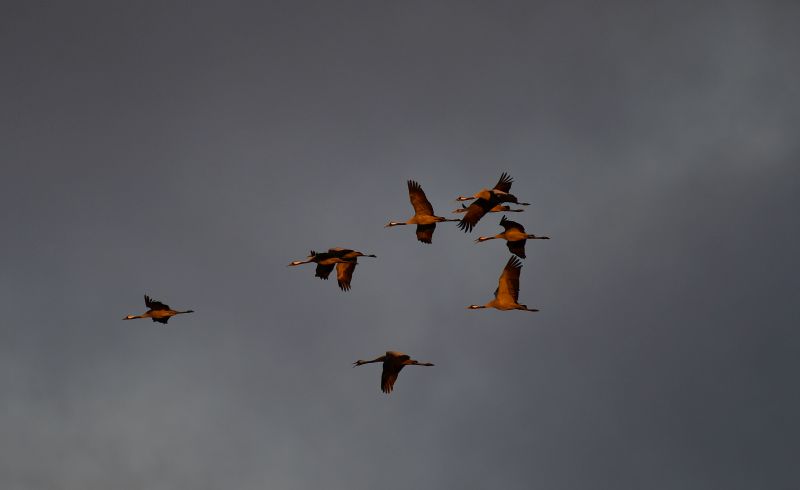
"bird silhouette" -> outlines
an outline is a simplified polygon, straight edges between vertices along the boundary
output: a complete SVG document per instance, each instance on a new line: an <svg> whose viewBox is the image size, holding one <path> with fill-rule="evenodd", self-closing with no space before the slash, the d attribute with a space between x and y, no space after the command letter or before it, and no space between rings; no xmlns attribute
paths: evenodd
<svg viewBox="0 0 800 490"><path fill-rule="evenodd" d="M383 367L381 381L381 390L385 393L391 393L394 385L399 374L403 367L408 365L429 366L435 366L431 363L422 363L418 361L410 359L410 356L396 351L387 351L384 355L368 361L360 360L353 362L354 367L370 363L383 362Z"/></svg>
<svg viewBox="0 0 800 490"><path fill-rule="evenodd" d="M411 180L407 181L410 200L415 212L414 216L405 222L400 222L390 221L385 227L416 224L416 234L418 241L429 244L432 243L432 237L438 222L461 221L457 219L451 219L435 216L433 208L420 185L416 181Z"/></svg>
<svg viewBox="0 0 800 490"><path fill-rule="evenodd" d="M525 247L527 239L550 239L546 236L537 236L533 234L527 234L523 226L516 222L509 220L503 215L499 224L506 230L504 232L493 236L484 236L478 237L475 241L478 243L494 239L505 239L508 248L511 253L522 258L526 258Z"/></svg>
<svg viewBox="0 0 800 490"><path fill-rule="evenodd" d="M356 250L340 248L333 248L328 251L341 259L345 260L336 264L337 276L337 283L342 291L350 291L352 278L356 266L358 257L367 257L376 258L376 255L372 254L365 254Z"/></svg>
<svg viewBox="0 0 800 490"><path fill-rule="evenodd" d="M476 199L485 198L484 192L490 192L498 197L498 202L509 202L520 205L530 205L530 203L518 202L517 197L509 193L511 187L514 179L504 171L496 185L491 190L487 189L483 189L477 193L471 196L459 196L455 201L467 201Z"/></svg>
<svg viewBox="0 0 800 490"><path fill-rule="evenodd" d="M193 310L177 311L172 309L167 305L158 301L153 300L146 293L144 296L145 304L148 308L148 311L141 315L128 315L122 319L125 320L145 318L150 318L153 322L157 322L167 324L169 319L173 316L180 314L193 313Z"/></svg>
<svg viewBox="0 0 800 490"><path fill-rule="evenodd" d="M470 305L468 309L474 309L493 308L501 310L519 310L535 312L540 310L529 308L525 305L518 303L519 287L519 278L522 265L521 261L516 257L512 256L509 259L498 281L498 288L494 291L495 298L484 305Z"/></svg>

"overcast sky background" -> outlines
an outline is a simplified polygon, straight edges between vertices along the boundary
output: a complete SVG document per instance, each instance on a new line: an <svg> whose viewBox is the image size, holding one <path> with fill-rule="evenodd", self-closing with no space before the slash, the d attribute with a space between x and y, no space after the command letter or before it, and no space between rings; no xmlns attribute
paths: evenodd
<svg viewBox="0 0 800 490"><path fill-rule="evenodd" d="M5 2L0 16L0 146L2 223L0 291L0 487L7 490L408 488L429 489L795 489L800 487L798 357L800 154L799 11L794 2L585 2ZM503 170L514 176L513 193L534 205L512 217L551 241L529 242L519 299L541 313L468 311L466 305L489 301L509 252L501 242L471 243L475 236L498 233L500 215L489 215L467 236L450 223L438 226L432 246L416 242L412 227L382 228L412 215L405 181L419 180L439 216L456 208L455 197L493 185ZM379 257L360 261L350 293L313 277L313 267L287 268L288 262L331 246L349 246ZM371 359L391 348L437 367L404 369L390 397L379 391L380 365L350 368L355 359ZM123 315L142 313L144 292L178 309L196 309L163 325L144 320L122 322Z"/></svg>

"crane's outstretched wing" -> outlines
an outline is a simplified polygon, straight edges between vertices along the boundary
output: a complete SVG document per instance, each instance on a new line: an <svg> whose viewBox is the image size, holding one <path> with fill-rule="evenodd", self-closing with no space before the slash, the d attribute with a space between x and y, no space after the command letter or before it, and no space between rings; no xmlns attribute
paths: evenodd
<svg viewBox="0 0 800 490"><path fill-rule="evenodd" d="M511 203L523 205L527 205L529 203L519 203L518 198L512 194L508 193L498 193L496 195L500 203L506 203L510 202Z"/></svg>
<svg viewBox="0 0 800 490"><path fill-rule="evenodd" d="M170 317L165 317L161 318L152 318L153 323L154 322L157 322L165 324L167 324Z"/></svg>
<svg viewBox="0 0 800 490"><path fill-rule="evenodd" d="M430 203L420 185L416 181L408 180L408 188L410 201L415 211L415 215L434 215L434 211Z"/></svg>
<svg viewBox="0 0 800 490"><path fill-rule="evenodd" d="M402 364L390 363L385 362L384 365L381 378L381 390L385 393L391 393L400 371L402 370L403 366Z"/></svg>
<svg viewBox="0 0 800 490"><path fill-rule="evenodd" d="M433 243L432 242L432 237L436 227L435 223L427 225L417 225L416 230L416 234L418 241L429 244Z"/></svg>
<svg viewBox="0 0 800 490"><path fill-rule="evenodd" d="M499 224L507 231L514 229L518 230L524 233L525 231L524 227L520 224L514 221L508 220L505 215L503 215Z"/></svg>
<svg viewBox="0 0 800 490"><path fill-rule="evenodd" d="M521 261L516 257L512 256L508 261L499 279L498 288L495 293L496 298L497 297L506 295L512 298L517 303L519 291L519 278L522 265Z"/></svg>
<svg viewBox="0 0 800 490"><path fill-rule="evenodd" d="M495 206L496 202L489 201L480 198L473 201L467 209L464 216L458 224L458 227L465 232L471 232L480 219L491 209Z"/></svg>
<svg viewBox="0 0 800 490"><path fill-rule="evenodd" d="M334 264L330 264L326 265L318 263L316 267L315 277L318 277L324 280L327 280L334 267Z"/></svg>
<svg viewBox="0 0 800 490"><path fill-rule="evenodd" d="M521 258L526 258L525 248L526 238L521 240L513 241L507 241L506 243L508 248L511 253Z"/></svg>
<svg viewBox="0 0 800 490"><path fill-rule="evenodd" d="M151 310L169 310L170 308L168 305L152 299L147 295L145 293L144 298L146 306Z"/></svg>
<svg viewBox="0 0 800 490"><path fill-rule="evenodd" d="M513 178L505 172L503 172L499 180L493 189L500 191L504 193L509 193L510 189L513 182Z"/></svg>
<svg viewBox="0 0 800 490"><path fill-rule="evenodd" d="M337 281L339 286L341 290L346 291L350 290L351 286L350 285L352 278L357 262L354 260L347 262L341 262L336 264L337 274Z"/></svg>

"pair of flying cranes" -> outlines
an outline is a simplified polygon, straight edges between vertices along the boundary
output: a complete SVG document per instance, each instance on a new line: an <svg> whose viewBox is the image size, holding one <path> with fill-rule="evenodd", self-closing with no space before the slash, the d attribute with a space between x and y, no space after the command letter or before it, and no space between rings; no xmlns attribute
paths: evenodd
<svg viewBox="0 0 800 490"><path fill-rule="evenodd" d="M391 221L385 227L416 225L417 240L430 245L437 223L455 221L464 232L470 232L485 214L500 212L521 212L523 209L511 209L506 203L525 205L509 192L514 179L504 172L493 189L484 189L471 196L458 196L457 201L472 201L469 206L464 206L452 212L465 214L462 219L450 219L437 216L419 183L409 180L408 189L410 200L415 212L414 216L404 222ZM474 242L479 243L494 239L504 239L512 256L508 261L500 276L494 299L484 305L470 305L468 309L494 308L501 310L520 310L532 312L540 311L518 303L519 279L522 264L519 258L526 258L525 246L527 239L549 239L549 237L527 234L523 226L502 216L500 224L505 231L494 236L478 237ZM321 253L311 251L306 260L293 261L288 266L296 266L309 263L316 263L315 277L326 280L336 267L338 285L344 292L349 290L358 257L377 257L372 254L365 254L359 251L337 247ZM433 363L422 363L401 352L389 351L370 361L358 360L352 366L382 362L381 390L385 393L390 393L401 370L408 365L433 366ZM128 315L123 319L150 318L154 321L166 324L172 316L193 312L193 310L178 311L145 295L145 301L148 311L140 316Z"/></svg>

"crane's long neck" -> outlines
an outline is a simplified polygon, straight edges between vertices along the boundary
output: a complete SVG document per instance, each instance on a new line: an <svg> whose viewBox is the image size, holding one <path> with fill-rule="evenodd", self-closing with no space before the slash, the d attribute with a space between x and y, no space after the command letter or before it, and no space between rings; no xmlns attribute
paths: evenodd
<svg viewBox="0 0 800 490"><path fill-rule="evenodd" d="M356 361L355 365L358 366L365 364L371 363L382 362L386 359L386 356L380 356L377 358L372 360L366 361L360 360Z"/></svg>
<svg viewBox="0 0 800 490"><path fill-rule="evenodd" d="M390 227L397 226L406 225L409 223L403 222L398 222L392 221L385 225L385 227Z"/></svg>
<svg viewBox="0 0 800 490"><path fill-rule="evenodd" d="M460 196L455 200L458 201L468 201L476 199L476 197L474 196Z"/></svg>
<svg viewBox="0 0 800 490"><path fill-rule="evenodd" d="M295 266L309 263L313 261L313 258L309 258L309 259L302 261L294 261L287 265L291 266Z"/></svg>
<svg viewBox="0 0 800 490"><path fill-rule="evenodd" d="M504 237L503 234L497 234L499 235L484 237L479 237L476 239L476 243L494 239L502 238Z"/></svg>

